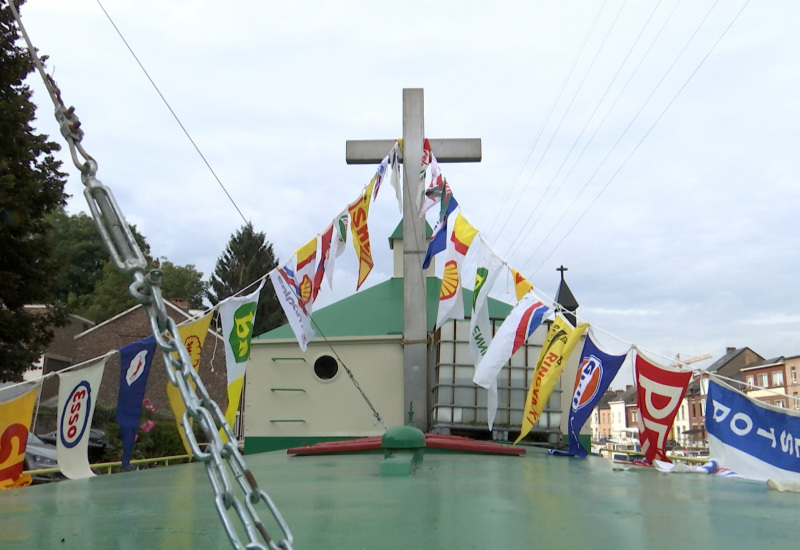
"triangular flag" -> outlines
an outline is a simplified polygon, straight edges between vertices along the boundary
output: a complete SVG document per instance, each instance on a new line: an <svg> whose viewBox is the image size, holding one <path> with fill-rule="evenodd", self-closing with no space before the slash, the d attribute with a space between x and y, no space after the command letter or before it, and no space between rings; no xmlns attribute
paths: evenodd
<svg viewBox="0 0 800 550"><path fill-rule="evenodd" d="M374 264L371 253L369 233L367 224L372 192L376 180L374 176L370 183L364 191L361 197L349 206L349 210L351 223L350 227L353 238L353 243L359 262L359 269L357 287L358 290L372 269Z"/></svg>
<svg viewBox="0 0 800 550"><path fill-rule="evenodd" d="M533 289L533 285L523 276L516 270L512 268L512 274L514 285L516 298L518 301L529 292Z"/></svg>
<svg viewBox="0 0 800 550"><path fill-rule="evenodd" d="M153 335L119 349L120 359L120 371L118 401L116 416L120 429L123 446L121 461L123 469L129 469L136 434L139 424L144 396L150 369L156 350L156 341Z"/></svg>

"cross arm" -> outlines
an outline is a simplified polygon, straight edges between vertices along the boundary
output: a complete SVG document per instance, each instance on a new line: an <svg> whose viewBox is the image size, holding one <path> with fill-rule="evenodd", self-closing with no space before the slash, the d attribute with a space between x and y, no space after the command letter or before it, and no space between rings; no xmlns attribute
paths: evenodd
<svg viewBox="0 0 800 550"><path fill-rule="evenodd" d="M440 138L442 139L432 138L429 141L434 155L439 163L480 162L482 157L481 138L458 138L454 139ZM346 164L379 164L393 146L396 140L346 140ZM401 150L400 159L402 163L403 155Z"/></svg>

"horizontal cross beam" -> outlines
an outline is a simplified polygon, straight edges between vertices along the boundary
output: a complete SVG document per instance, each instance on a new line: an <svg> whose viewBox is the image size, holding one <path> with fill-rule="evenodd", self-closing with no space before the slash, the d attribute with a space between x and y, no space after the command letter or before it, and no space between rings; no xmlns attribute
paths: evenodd
<svg viewBox="0 0 800 550"><path fill-rule="evenodd" d="M472 162L480 162L482 158L481 138L472 138L440 139L432 138L428 140L432 151L438 162L443 163ZM346 164L375 164L380 163L393 147L395 140L346 140ZM400 157L401 163L403 158L401 149Z"/></svg>

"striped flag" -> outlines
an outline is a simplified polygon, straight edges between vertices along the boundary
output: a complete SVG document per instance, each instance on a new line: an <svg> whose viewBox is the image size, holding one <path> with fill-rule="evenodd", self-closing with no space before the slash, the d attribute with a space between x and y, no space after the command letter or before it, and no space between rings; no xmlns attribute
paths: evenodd
<svg viewBox="0 0 800 550"><path fill-rule="evenodd" d="M458 207L458 203L453 196L448 205L447 210L444 215L437 223L433 230L431 239L428 244L425 257L422 266L424 270L429 267L433 257L437 254L446 250L447 245L448 227L448 220Z"/></svg>
<svg viewBox="0 0 800 550"><path fill-rule="evenodd" d="M535 293L530 292L516 305L502 324L495 335L486 353L476 368L473 380L474 383L489 390L488 423L491 430L497 409L497 377L502 368L540 325L550 308L542 303Z"/></svg>

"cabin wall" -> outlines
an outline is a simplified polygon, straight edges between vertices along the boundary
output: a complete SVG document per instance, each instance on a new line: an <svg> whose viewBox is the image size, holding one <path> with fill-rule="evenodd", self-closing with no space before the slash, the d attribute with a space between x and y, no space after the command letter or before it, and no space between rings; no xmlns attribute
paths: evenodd
<svg viewBox="0 0 800 550"><path fill-rule="evenodd" d="M324 441L383 434L384 430L342 366L341 361L351 370L356 381L388 427L403 424L406 419L403 401L403 357L400 337L396 336L358 339L331 340L336 353L323 341L313 341L303 353L295 340L266 341L253 339L245 386L244 417L245 451L249 453L281 449ZM337 371L329 380L330 369L335 363Z"/></svg>

